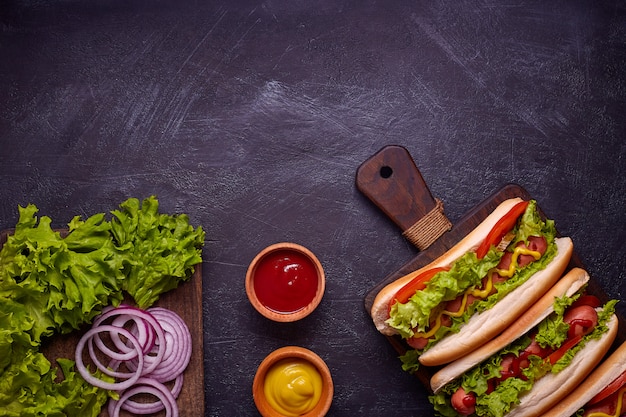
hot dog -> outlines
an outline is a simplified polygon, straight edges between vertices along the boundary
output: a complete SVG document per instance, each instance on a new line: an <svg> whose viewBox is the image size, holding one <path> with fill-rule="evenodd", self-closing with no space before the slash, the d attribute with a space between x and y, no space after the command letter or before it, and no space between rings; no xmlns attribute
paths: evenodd
<svg viewBox="0 0 626 417"><path fill-rule="evenodd" d="M626 404L624 397L626 393L626 343L622 343L573 391L545 414L544 417L567 417L575 415L582 417L620 417L626 413Z"/></svg>
<svg viewBox="0 0 626 417"><path fill-rule="evenodd" d="M489 341L507 327L556 282L566 268L573 250L572 240L566 237L558 238L553 221L541 219L535 202L515 198L504 201L471 232L444 254L431 263L388 284L375 296L370 313L378 330L385 335L399 334L411 348L402 358L405 370L414 371L420 364L432 366L448 363Z"/></svg>
<svg viewBox="0 0 626 417"><path fill-rule="evenodd" d="M529 417L541 415L561 400L579 385L607 353L617 334L618 322L614 313L616 300L612 300L601 306L598 299L583 292L589 277L583 269L575 268L570 271L514 324L499 336L461 359L451 363L437 372L431 379L431 386L435 394L429 398L439 416Z"/></svg>

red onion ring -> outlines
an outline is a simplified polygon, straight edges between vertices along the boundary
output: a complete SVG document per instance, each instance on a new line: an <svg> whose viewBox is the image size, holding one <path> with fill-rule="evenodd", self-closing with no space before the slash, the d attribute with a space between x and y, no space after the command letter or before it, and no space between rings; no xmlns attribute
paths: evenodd
<svg viewBox="0 0 626 417"><path fill-rule="evenodd" d="M150 351L154 345L156 337L154 329L159 327L158 323L147 311L134 307L126 305L121 305L118 307L107 306L102 312L94 321L93 326L98 326L110 318L117 316L111 324L124 328L125 323L129 321L133 321L137 327L137 331L136 335L144 347L144 353ZM112 338L118 349L123 350L126 346L112 334ZM143 326L139 326L140 322Z"/></svg>
<svg viewBox="0 0 626 417"><path fill-rule="evenodd" d="M129 329L138 339L141 342L144 354L151 350L155 341L155 332L153 327L138 317L127 315L120 315L110 323L119 327L125 327L126 323L132 321L133 323ZM123 350L126 348L130 348L116 335L111 335L112 342L119 350ZM97 338L96 343L101 343L101 339ZM130 357L124 360L133 359Z"/></svg>
<svg viewBox="0 0 626 417"><path fill-rule="evenodd" d="M125 305L116 308L108 307L94 321L93 327L81 339L77 348L76 356L77 368L88 383L106 389L119 391L121 396L119 400L110 400L108 410L111 417L119 416L120 409L137 414L151 414L165 409L168 416L179 416L176 400L182 389L183 373L190 361L192 350L192 339L188 327L182 318L172 311L159 307L143 310ZM108 375L117 378L126 378L123 382L109 383L102 381L90 374L83 362L82 356L86 344L90 358L99 370ZM134 401L131 397L141 393L151 394L156 397L157 401L145 403ZM107 367L98 358L95 347L103 354L111 359ZM107 333L113 348L106 345L100 334ZM122 363L130 372L117 371ZM171 390L163 384L173 382ZM106 323L109 318L111 324Z"/></svg>
<svg viewBox="0 0 626 417"><path fill-rule="evenodd" d="M98 358L94 348L93 340L95 336L90 338L87 341L89 356L92 361L100 371L110 376L120 378L128 378L137 372L137 366L130 370L134 372L117 372L119 366L123 361L124 356L108 349L109 355L112 359L108 366L104 366ZM140 350L136 349L127 353L134 353L133 358L141 357ZM141 346L140 342L138 346ZM144 365L145 367L145 360Z"/></svg>
<svg viewBox="0 0 626 417"><path fill-rule="evenodd" d="M165 333L165 337L166 343L163 357L159 365L148 375L160 382L165 382L173 380L176 376L184 371L188 365L190 361L192 349L192 338L186 323L175 313L169 310L159 307L155 307L148 310L162 326ZM136 357L126 364L131 369L136 369L137 363ZM146 363L152 363L153 357L145 357ZM155 348L162 349L160 345L155 345Z"/></svg>
<svg viewBox="0 0 626 417"><path fill-rule="evenodd" d="M101 325L88 330L81 338L78 343L75 356L76 368L84 379L89 383L97 387L110 390L124 390L136 383L144 370L144 361L142 355L138 355L138 363L137 370L127 379L121 382L110 383L97 378L90 373L84 363L82 355L85 345L90 338L95 334L102 332L118 332L128 339L139 353L141 350L141 346L139 342L128 330L110 325Z"/></svg>
<svg viewBox="0 0 626 417"><path fill-rule="evenodd" d="M104 309L101 315L97 317L93 324L94 327L102 325L102 322L111 317L128 315L141 320L152 328L155 333L155 339L153 345L159 343L164 343L165 339L165 335L162 327L154 317L149 312L134 307L123 305L116 308L108 307ZM156 356L153 357L147 356L143 359L150 358L152 359L149 361L145 361L147 365L143 372L144 376L154 371L163 357L164 352L160 349L155 352ZM108 348L102 352L115 359L117 358ZM152 345L148 350L152 352ZM143 345L141 351L144 352L144 349Z"/></svg>
<svg viewBox="0 0 626 417"><path fill-rule="evenodd" d="M163 396L156 396L158 401L150 402L137 402L129 398L122 404L121 409L131 413L143 415L148 414L157 413L165 408L165 402L169 401L176 405L175 400L178 396L182 388L183 378L182 373L174 381L174 385L170 390L163 384L151 378L141 378L137 381L136 386L143 385L149 385L163 392ZM166 396L169 398L161 398ZM110 402L115 403L115 401Z"/></svg>
<svg viewBox="0 0 626 417"><path fill-rule="evenodd" d="M138 394L150 394L159 399L159 403L157 403L163 407L158 411L165 409L166 417L178 417L178 409L176 405L176 401L169 390L163 385L150 379L145 379L141 385L137 385L125 391L122 395L119 400L110 402L108 410L110 417L119 417L122 407L127 404L130 398ZM149 414L153 411L146 411L139 408L132 412L136 414Z"/></svg>

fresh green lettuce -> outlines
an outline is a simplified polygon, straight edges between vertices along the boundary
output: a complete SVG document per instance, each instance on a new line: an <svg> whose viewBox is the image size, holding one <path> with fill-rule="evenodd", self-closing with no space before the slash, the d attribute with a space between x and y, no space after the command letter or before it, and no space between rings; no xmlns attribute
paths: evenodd
<svg viewBox="0 0 626 417"><path fill-rule="evenodd" d="M554 349L558 348L567 338L567 334L570 326L563 320L565 310L575 301L579 298L580 292L570 297L565 296L555 299L554 305L554 313L541 322L538 326L535 338L540 347L544 348L548 347Z"/></svg>
<svg viewBox="0 0 626 417"><path fill-rule="evenodd" d="M618 301L619 300L611 300L606 303L598 314L598 324L594 327L594 331L583 338L581 342L571 349L568 350L565 355L554 364L551 370L553 373L557 373L567 367L575 355L582 349L583 349L587 341L593 339L599 339L602 335L608 331L607 323L615 312L615 307Z"/></svg>
<svg viewBox="0 0 626 417"><path fill-rule="evenodd" d="M36 344L40 343L42 338L57 332L66 333L91 320L106 305L119 303L122 298L121 291L123 255L115 249L109 232L110 226L102 214L95 215L84 222L74 218L70 224L68 236L64 238L50 227L51 219L43 215L37 223L36 214L38 210L33 204L25 208L19 207L20 217L13 234L9 236L0 253L0 311L4 311L10 302L22 305L28 312L25 317L33 325L27 330ZM14 305L9 311L17 311Z"/></svg>
<svg viewBox="0 0 626 417"><path fill-rule="evenodd" d="M195 265L201 262L201 252L205 234L201 227L192 228L186 215L171 215L158 213L158 200L153 196L142 201L129 199L120 205L120 210L113 211L110 222L102 212L83 220L78 215L69 222L67 231L61 233L51 227L52 220L46 216L36 217L38 210L33 204L19 208L19 220L0 251L0 416L97 416L111 393L90 386L75 371L73 361L58 358L56 368L40 351L41 342L54 335L71 332L90 322L108 305L119 305L126 291L143 309L149 307L165 292L175 288L193 275ZM63 376L59 382L56 378L57 366Z"/></svg>
<svg viewBox="0 0 626 417"><path fill-rule="evenodd" d="M0 416L64 416L97 417L109 396L107 391L95 387L86 382L75 370L73 361L59 358L57 362L62 374L62 382L55 381L56 371L42 353L34 349L17 348L13 353L14 357L11 366L5 371L0 379ZM103 374L98 374L101 379L110 380Z"/></svg>
<svg viewBox="0 0 626 417"><path fill-rule="evenodd" d="M198 233L189 223L188 215L182 214L175 216L158 213L158 202L154 197L143 201L141 207L138 199L129 199L120 205L121 209L111 212L115 216L111 223L115 243L121 250L125 248L127 257L124 269L126 276L122 283L123 289L129 293L140 308L146 308L155 302L161 294L176 288L180 282L185 281L191 277L195 266L201 262L200 251L196 250L203 245L204 233Z"/></svg>
<svg viewBox="0 0 626 417"><path fill-rule="evenodd" d="M392 307L387 323L406 338L413 336L415 327L421 332L425 331L430 322L431 312L443 302L452 300L472 286L478 286L487 272L498 264L500 257L496 251L490 251L483 259L478 260L474 252L469 252L465 254L454 263L449 271L443 271L438 273L426 284L426 288L414 294L407 303L395 303Z"/></svg>

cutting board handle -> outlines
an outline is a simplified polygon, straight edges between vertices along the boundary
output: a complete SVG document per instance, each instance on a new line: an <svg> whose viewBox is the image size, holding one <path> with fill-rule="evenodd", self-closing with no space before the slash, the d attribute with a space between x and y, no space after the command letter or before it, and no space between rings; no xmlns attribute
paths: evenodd
<svg viewBox="0 0 626 417"><path fill-rule="evenodd" d="M415 163L407 149L397 145L390 145L383 148L359 166L356 176L356 182L357 188L388 216L403 232L404 236L421 251L425 249L452 227L443 210L443 205L441 201L433 197Z"/></svg>

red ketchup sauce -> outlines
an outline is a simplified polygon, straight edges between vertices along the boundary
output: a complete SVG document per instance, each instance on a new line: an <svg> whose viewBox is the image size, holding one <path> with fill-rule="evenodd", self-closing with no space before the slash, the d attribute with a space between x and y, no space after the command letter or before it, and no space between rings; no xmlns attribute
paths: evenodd
<svg viewBox="0 0 626 417"><path fill-rule="evenodd" d="M302 253L286 249L271 252L261 259L255 270L253 278L254 290L260 303L266 307L278 313L293 313L307 306L315 297L318 287L318 281L316 268L313 262Z"/></svg>

